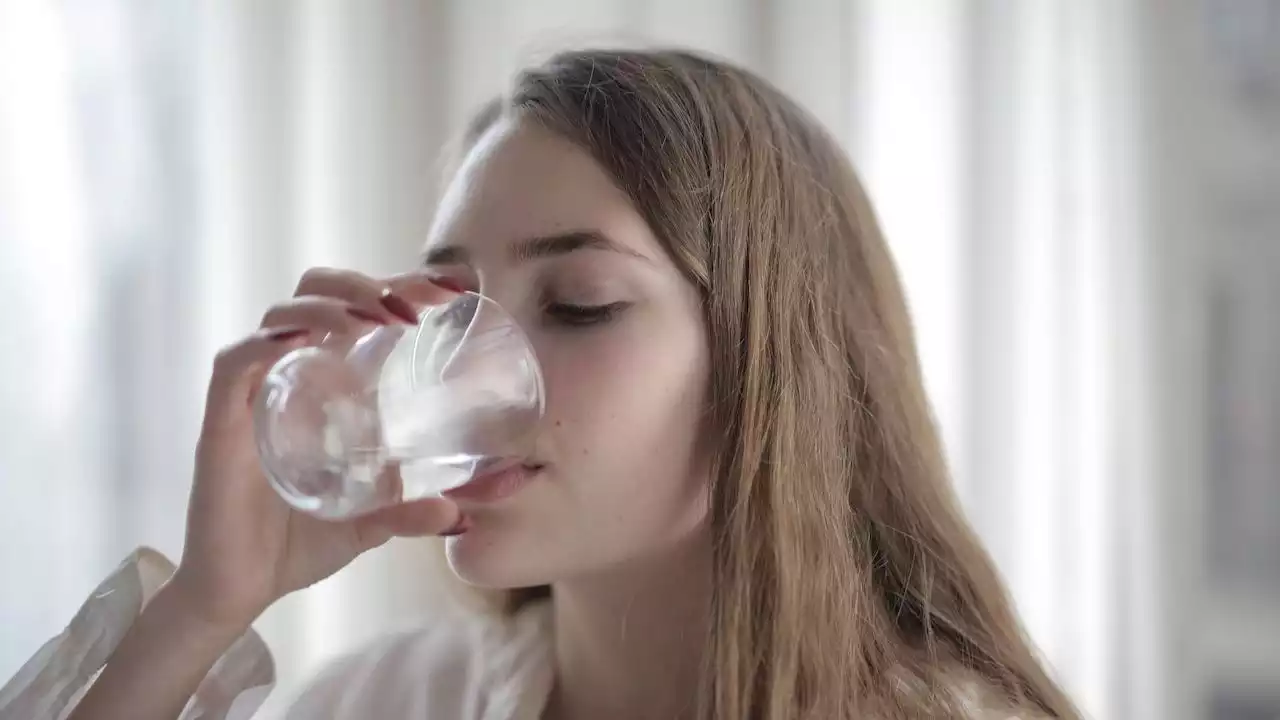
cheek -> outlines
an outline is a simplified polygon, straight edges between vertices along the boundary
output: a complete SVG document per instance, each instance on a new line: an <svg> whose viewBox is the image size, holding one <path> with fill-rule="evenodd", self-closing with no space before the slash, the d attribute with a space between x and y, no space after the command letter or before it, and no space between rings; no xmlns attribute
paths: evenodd
<svg viewBox="0 0 1280 720"><path fill-rule="evenodd" d="M682 515L679 509L703 494L704 481L698 449L707 378L705 343L699 328L636 322L630 326L572 333L549 349L544 368L548 397L549 440L558 470L579 509L607 521L631 523L651 514Z"/></svg>

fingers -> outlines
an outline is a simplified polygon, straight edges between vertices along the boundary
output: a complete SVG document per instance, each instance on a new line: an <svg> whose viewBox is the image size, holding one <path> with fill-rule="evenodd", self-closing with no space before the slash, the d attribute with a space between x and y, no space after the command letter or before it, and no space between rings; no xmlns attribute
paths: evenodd
<svg viewBox="0 0 1280 720"><path fill-rule="evenodd" d="M423 307L442 304L454 299L463 289L454 282L434 279L422 269L393 276L387 279L386 284L396 296L404 298L416 307Z"/></svg>
<svg viewBox="0 0 1280 720"><path fill-rule="evenodd" d="M369 324L389 324L401 322L384 309L381 313L368 312L344 299L324 296L299 296L275 305L264 314L261 324L263 328L278 327L307 327L315 329L322 338L325 333L358 334Z"/></svg>
<svg viewBox="0 0 1280 720"><path fill-rule="evenodd" d="M251 399L270 367L290 350L310 342L318 342L329 334L358 337L372 324L417 324L418 307L445 302L456 295L456 290L436 285L426 273L417 270L380 281L355 271L331 268L314 268L305 272L297 286L295 297L273 307L264 314L261 322L262 330L223 350L218 356L208 404L215 411L225 408L241 408Z"/></svg>
<svg viewBox="0 0 1280 720"><path fill-rule="evenodd" d="M238 418L238 413L228 411L241 411L251 400L270 368L286 354L305 345L315 337L312 328L300 326L286 326L260 330L237 343L222 350L215 359L206 412L209 417Z"/></svg>
<svg viewBox="0 0 1280 720"><path fill-rule="evenodd" d="M400 274L384 280L375 279L356 271L322 267L309 269L302 277L295 291L295 296L322 296L344 300L361 313L378 317L388 323L398 321L416 325L419 310L425 306L447 302L457 291L435 284L427 274L420 270Z"/></svg>
<svg viewBox="0 0 1280 720"><path fill-rule="evenodd" d="M442 498L430 498L391 506L353 520L362 544L375 546L394 536L407 537L418 537L456 534L465 530L467 521L454 502Z"/></svg>
<svg viewBox="0 0 1280 720"><path fill-rule="evenodd" d="M372 317L380 317L384 323L403 322L416 322L416 317L404 316L402 307L397 307L394 300L388 305L385 301L388 285L356 271L332 268L318 267L307 270L301 278L295 290L295 297L318 296L343 300L358 311Z"/></svg>

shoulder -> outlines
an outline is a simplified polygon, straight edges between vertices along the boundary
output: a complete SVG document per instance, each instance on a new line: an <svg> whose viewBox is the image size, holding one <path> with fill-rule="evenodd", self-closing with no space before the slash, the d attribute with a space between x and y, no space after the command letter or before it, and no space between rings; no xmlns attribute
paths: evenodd
<svg viewBox="0 0 1280 720"><path fill-rule="evenodd" d="M429 625L387 635L328 664L297 697L286 716L290 718L356 718L402 716L441 718L480 717L479 709L525 701L526 696L536 696L550 690L550 612L543 602L508 618L454 610L434 618Z"/></svg>

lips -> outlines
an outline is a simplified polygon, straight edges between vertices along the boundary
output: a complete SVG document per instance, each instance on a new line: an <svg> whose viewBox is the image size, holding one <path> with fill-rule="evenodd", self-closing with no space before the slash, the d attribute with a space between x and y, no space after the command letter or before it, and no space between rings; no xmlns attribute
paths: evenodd
<svg viewBox="0 0 1280 720"><path fill-rule="evenodd" d="M492 503L514 495L538 475L544 467L540 464L532 463L519 459L500 459L489 461L484 461L473 478L462 486L446 491L442 494L451 500L484 503Z"/></svg>

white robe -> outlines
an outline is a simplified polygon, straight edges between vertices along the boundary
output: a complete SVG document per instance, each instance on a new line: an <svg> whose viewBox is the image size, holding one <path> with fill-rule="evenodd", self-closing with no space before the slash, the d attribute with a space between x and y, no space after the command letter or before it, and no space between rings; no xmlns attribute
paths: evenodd
<svg viewBox="0 0 1280 720"><path fill-rule="evenodd" d="M538 720L553 688L553 631L549 601L530 603L510 619L460 612L435 618L431 626L390 635L329 665L300 693L285 715L289 719L379 720ZM87 690L146 603L175 570L173 563L153 549L137 549L91 593L66 629L43 646L0 691L0 720L63 720ZM213 665L178 720L251 720L276 682L273 657L260 637L250 629ZM974 720L1016 720L1018 715L1007 710L977 683L956 681L950 690Z"/></svg>
<svg viewBox="0 0 1280 720"><path fill-rule="evenodd" d="M423 628L397 633L338 660L321 671L289 708L286 717L349 720L409 718L432 720L537 720L552 688L551 634L549 604L541 601L528 606L510 620L458 613ZM91 593L66 629L42 647L0 691L0 720L63 720L103 667L143 607L175 569L173 564L158 552L143 547L133 553ZM215 663L182 713L179 720L250 720L275 684L275 665L266 644L250 629Z"/></svg>

